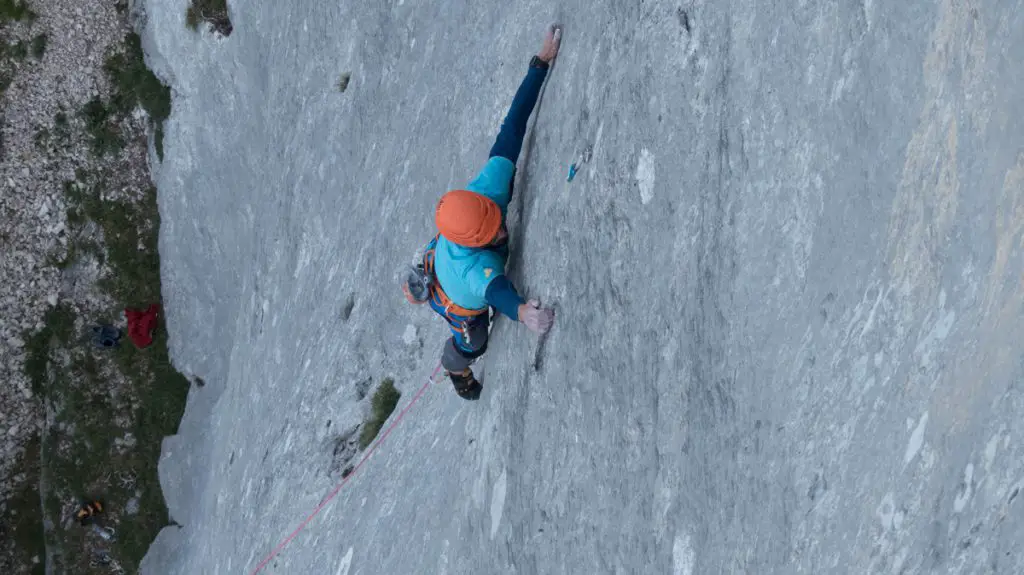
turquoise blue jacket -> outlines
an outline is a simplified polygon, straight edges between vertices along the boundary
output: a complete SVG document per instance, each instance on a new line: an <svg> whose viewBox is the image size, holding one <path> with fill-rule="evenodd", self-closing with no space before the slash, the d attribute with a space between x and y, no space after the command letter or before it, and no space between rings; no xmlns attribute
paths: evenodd
<svg viewBox="0 0 1024 575"><path fill-rule="evenodd" d="M470 248L455 244L440 236L437 241L434 264L436 277L447 296L456 304L468 309L484 309L491 305L514 320L518 320L518 306L522 301L514 287L504 274L508 255L507 246L487 248ZM470 182L466 189L490 197L500 208L504 225L511 194L511 186L515 171L515 164L506 157L495 156L490 158L477 177Z"/></svg>

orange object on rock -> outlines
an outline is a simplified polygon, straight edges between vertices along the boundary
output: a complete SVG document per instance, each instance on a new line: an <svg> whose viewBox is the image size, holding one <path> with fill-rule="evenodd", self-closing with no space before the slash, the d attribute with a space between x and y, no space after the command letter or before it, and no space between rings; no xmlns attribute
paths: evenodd
<svg viewBox="0 0 1024 575"><path fill-rule="evenodd" d="M152 334L157 324L157 318L160 308L158 304L152 304L144 311L128 308L125 309L125 315L128 321L128 334L133 343L139 348L145 348L152 344L153 339Z"/></svg>
<svg viewBox="0 0 1024 575"><path fill-rule="evenodd" d="M435 214L435 221L439 231L448 240L459 245L472 248L485 246L495 238L502 223L501 209L493 200L481 194L464 190L454 190L445 194L438 203Z"/></svg>

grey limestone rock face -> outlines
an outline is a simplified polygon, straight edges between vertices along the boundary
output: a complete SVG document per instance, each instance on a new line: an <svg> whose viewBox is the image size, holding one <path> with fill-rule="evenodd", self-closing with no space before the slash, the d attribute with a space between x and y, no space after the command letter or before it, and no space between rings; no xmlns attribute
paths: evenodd
<svg viewBox="0 0 1024 575"><path fill-rule="evenodd" d="M482 400L465 403L445 383L432 386L343 490L264 570L275 574L508 573L1024 573L1024 399L1021 392L1024 288L1024 7L1019 1L851 2L412 2L232 2L230 39L186 30L182 2L149 2L144 39L150 62L175 89L174 111L166 126L165 161L154 169L160 192L162 273L173 360L207 385L194 388L178 435L165 439L160 478L176 525L163 531L146 558L145 574L248 573L329 493L339 479L330 473L337 436L360 422L368 408L355 386L393 376L405 406L434 370L447 327L426 309L407 305L392 277L433 233L433 206L444 191L466 184L480 168L546 22L564 23L563 48L547 83L519 169L510 221L513 240L509 272L521 292L557 307L556 326L543 343L506 319L494 327ZM570 184L565 169L589 147L590 158Z"/></svg>

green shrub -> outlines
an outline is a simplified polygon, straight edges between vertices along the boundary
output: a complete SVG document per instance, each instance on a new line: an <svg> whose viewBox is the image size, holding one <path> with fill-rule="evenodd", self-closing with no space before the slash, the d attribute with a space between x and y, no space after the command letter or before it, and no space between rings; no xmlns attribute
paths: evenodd
<svg viewBox="0 0 1024 575"><path fill-rule="evenodd" d="M21 61L27 57L29 50L27 44L23 41L19 41L14 44L7 47L7 51L10 56L16 60Z"/></svg>
<svg viewBox="0 0 1024 575"><path fill-rule="evenodd" d="M233 28L228 15L227 0L191 0L190 4L186 12L186 26L192 30L198 30L199 24L204 21L213 25L214 29L226 36L230 35Z"/></svg>
<svg viewBox="0 0 1024 575"><path fill-rule="evenodd" d="M114 123L112 111L97 95L83 106L80 115L86 123L86 130L91 139L92 149L95 155L100 156L118 152L124 147L124 141L120 133L119 127Z"/></svg>
<svg viewBox="0 0 1024 575"><path fill-rule="evenodd" d="M365 449L374 441L386 421L396 407L401 396L400 392L394 387L394 381L390 378L386 378L375 392L371 402L372 409L370 419L364 423L360 436L360 448Z"/></svg>
<svg viewBox="0 0 1024 575"><path fill-rule="evenodd" d="M32 21L36 18L36 14L30 9L27 6L23 0L0 0L0 22L23 21Z"/></svg>
<svg viewBox="0 0 1024 575"><path fill-rule="evenodd" d="M46 34L40 34L33 38L31 45L31 51L34 57L38 59L42 57L45 52L48 38Z"/></svg>
<svg viewBox="0 0 1024 575"><path fill-rule="evenodd" d="M141 38L135 33L130 33L126 38L124 52L113 54L108 57L104 66L115 87L111 102L112 108L121 115L128 115L136 105L141 105L146 111L153 123L155 144L159 159L163 160L163 122L169 117L171 110L171 92L145 64L143 51L141 45Z"/></svg>
<svg viewBox="0 0 1024 575"><path fill-rule="evenodd" d="M74 310L64 304L60 304L48 310L44 316L42 329L26 338L26 348L27 354L23 367L24 372L30 382L33 393L40 396L45 395L47 380L47 372L50 361L50 349L54 341L65 344L72 340L75 318Z"/></svg>

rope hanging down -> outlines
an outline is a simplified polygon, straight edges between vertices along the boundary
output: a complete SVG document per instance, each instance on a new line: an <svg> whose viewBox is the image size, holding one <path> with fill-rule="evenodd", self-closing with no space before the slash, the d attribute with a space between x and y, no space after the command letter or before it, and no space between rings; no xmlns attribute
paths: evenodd
<svg viewBox="0 0 1024 575"><path fill-rule="evenodd" d="M346 477L328 494L294 531L281 541L265 559L252 571L250 575L256 575L279 554L281 550L297 536L326 506L340 491L345 485L359 470L362 466L398 424L409 410L418 400L434 380L441 368L438 363L431 376L418 391L413 398L402 410L391 424L364 455L350 474Z"/></svg>

